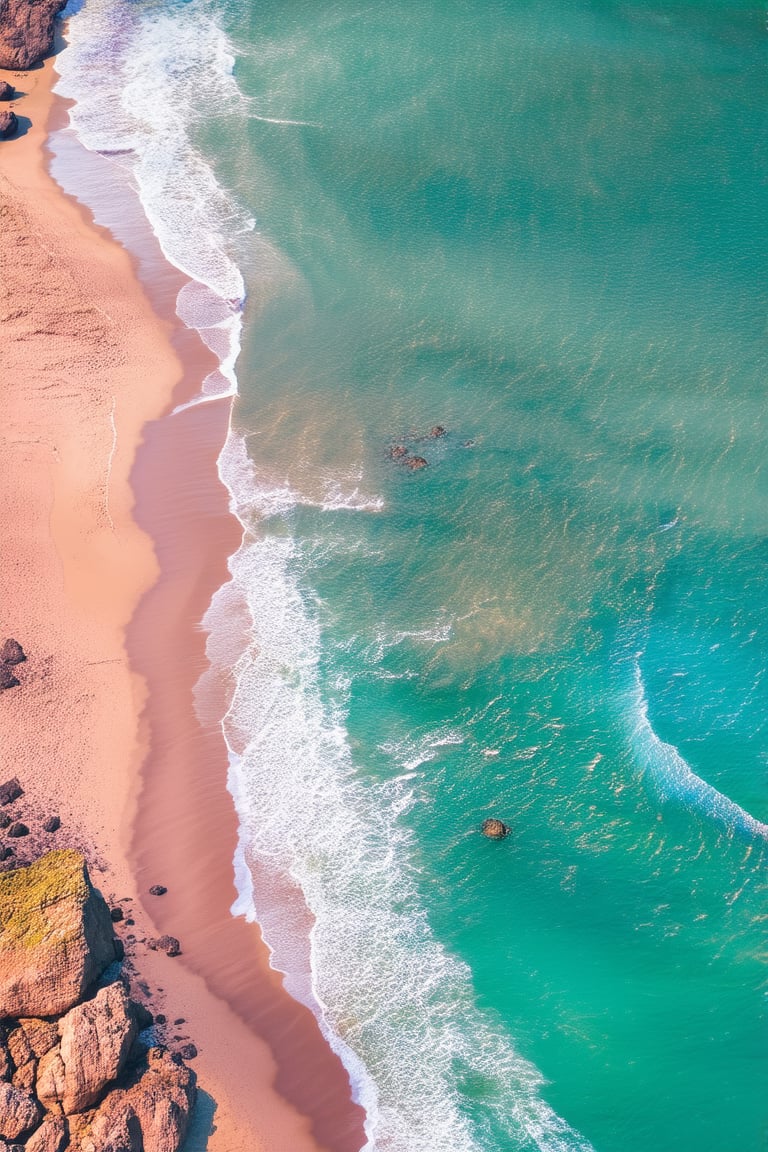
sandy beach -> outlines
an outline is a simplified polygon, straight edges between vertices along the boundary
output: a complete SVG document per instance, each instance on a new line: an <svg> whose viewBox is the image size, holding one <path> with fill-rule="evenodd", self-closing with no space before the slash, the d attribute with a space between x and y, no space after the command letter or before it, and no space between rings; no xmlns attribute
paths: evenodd
<svg viewBox="0 0 768 1152"><path fill-rule="evenodd" d="M18 638L28 654L17 689L0 694L1 775L21 778L31 804L58 812L65 830L93 846L94 880L110 899L127 899L134 923L123 930L129 957L151 993L153 1009L184 1023L175 1031L199 1048L194 1063L203 1097L190 1147L222 1152L248 1150L353 1152L363 1144L362 1111L351 1103L347 1073L324 1041L313 1015L286 994L256 927L231 917L236 819L226 787L226 756L218 726L202 731L193 712L192 688L206 664L200 620L216 587L226 578L226 558L236 547L240 528L231 517L214 466L230 418L227 400L169 415L175 403L196 393L213 358L160 302L181 276L168 267L162 294L140 283L132 257L49 177L46 150L47 125L64 122L64 103L52 94L53 62L27 73L0 72L24 94L13 103L24 134L0 144L1 480L0 633ZM167 932L181 940L181 958L147 950L145 939ZM151 884L169 888L162 898L147 895Z"/></svg>

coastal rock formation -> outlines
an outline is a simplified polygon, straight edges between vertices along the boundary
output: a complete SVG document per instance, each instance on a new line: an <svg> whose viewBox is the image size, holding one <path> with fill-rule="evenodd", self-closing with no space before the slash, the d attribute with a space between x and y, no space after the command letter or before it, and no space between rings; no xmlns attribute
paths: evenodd
<svg viewBox="0 0 768 1152"><path fill-rule="evenodd" d="M0 68L28 70L52 52L55 18L65 6L67 0L0 0Z"/></svg>
<svg viewBox="0 0 768 1152"><path fill-rule="evenodd" d="M90 882L83 857L70 850L50 853L30 865L0 877L0 1149L22 1152L177 1152L184 1140L196 1096L196 1076L179 1055L171 1055L164 1047L145 1048L139 1033L154 1022L147 1009L131 1000L119 975L90 994L89 987L115 954L109 907ZM194 1044L184 1048L190 1059L198 1054Z"/></svg>
<svg viewBox="0 0 768 1152"><path fill-rule="evenodd" d="M99 991L94 999L74 1007L59 1021L60 1045L53 1048L41 1059L37 1079L37 1096L46 1108L53 1111L58 1104L66 1114L82 1111L94 1104L111 1081L116 1080L125 1067L138 1031L136 1014L122 984L111 984Z"/></svg>
<svg viewBox="0 0 768 1152"><path fill-rule="evenodd" d="M411 470L419 470L427 467L427 460L419 456L409 456L402 461L403 465Z"/></svg>
<svg viewBox="0 0 768 1152"><path fill-rule="evenodd" d="M0 663L15 665L26 661L26 656L20 643L14 639L10 638L5 640L0 650Z"/></svg>
<svg viewBox="0 0 768 1152"><path fill-rule="evenodd" d="M156 951L162 951L172 957L180 955L181 951L179 940L166 934L158 938L152 938L146 941L149 949Z"/></svg>
<svg viewBox="0 0 768 1152"><path fill-rule="evenodd" d="M107 905L91 884L84 858L77 852L65 850L49 853L29 866L0 874L0 1017L35 1017L59 1015L72 1007L117 956L116 941Z"/></svg>
<svg viewBox="0 0 768 1152"><path fill-rule="evenodd" d="M6 81L0 81L0 101L7 101L14 98L14 89L12 85Z"/></svg>
<svg viewBox="0 0 768 1152"><path fill-rule="evenodd" d="M70 1147L78 1152L175 1152L183 1141L196 1094L196 1077L178 1058L159 1048L152 1048L147 1054L146 1063L136 1069L127 1086L111 1090L99 1108L94 1112L70 1119Z"/></svg>
<svg viewBox="0 0 768 1152"><path fill-rule="evenodd" d="M483 821L481 828L483 835L490 839L499 840L503 839L508 835L511 830L504 822L496 818L489 818Z"/></svg>
<svg viewBox="0 0 768 1152"><path fill-rule="evenodd" d="M0 139L7 139L11 137L16 133L18 126L18 120L15 114L11 109L0 112Z"/></svg>

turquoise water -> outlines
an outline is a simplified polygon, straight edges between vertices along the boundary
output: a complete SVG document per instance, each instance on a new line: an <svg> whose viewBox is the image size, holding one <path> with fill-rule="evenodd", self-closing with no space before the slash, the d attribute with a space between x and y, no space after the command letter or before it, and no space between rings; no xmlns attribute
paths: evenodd
<svg viewBox="0 0 768 1152"><path fill-rule="evenodd" d="M755 1152L764 1147L766 1038L763 1010L768 731L766 726L768 510L764 420L768 166L765 12L729 3L492 2L183 4L95 1L85 7L63 63L64 84L81 99L73 122L91 148L132 146L142 199L169 256L201 284L194 319L223 357L241 338L233 432L220 466L248 533L208 616L211 661L235 668L237 686L225 725L244 843L238 866L243 908L255 909L296 992L315 1007L368 1109L370 1149L594 1149L598 1152ZM248 854L298 882L315 917L311 974L294 972L277 915L247 883ZM111 46L121 95L88 103L88 55ZM484 841L477 828L492 813L514 829L503 843ZM395 444L428 461L414 472L390 455ZM234 387L230 361L208 392Z"/></svg>

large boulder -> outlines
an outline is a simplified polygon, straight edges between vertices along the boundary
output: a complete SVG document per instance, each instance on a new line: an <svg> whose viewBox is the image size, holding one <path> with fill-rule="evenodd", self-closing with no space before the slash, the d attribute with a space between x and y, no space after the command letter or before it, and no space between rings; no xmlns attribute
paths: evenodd
<svg viewBox="0 0 768 1152"><path fill-rule="evenodd" d="M118 954L108 906L101 895L92 886L84 858L73 850L52 851L29 866L0 874L0 1017L39 1017L60 1015L73 1007Z"/></svg>
<svg viewBox="0 0 768 1152"><path fill-rule="evenodd" d="M177 1152L184 1140L196 1095L196 1078L193 1072L165 1050L157 1048L149 1051L146 1065L136 1071L128 1085L109 1092L98 1109L81 1118L73 1117L70 1122L70 1146L73 1152Z"/></svg>
<svg viewBox="0 0 768 1152"><path fill-rule="evenodd" d="M35 1128L42 1118L42 1110L37 1102L30 1094L7 1083L0 1081L0 1135L7 1140L12 1141Z"/></svg>
<svg viewBox="0 0 768 1152"><path fill-rule="evenodd" d="M136 1013L121 984L115 983L101 989L93 999L73 1008L59 1021L60 1045L52 1049L41 1058L37 1080L37 1096L49 1111L60 1105L66 1115L85 1110L97 1101L109 1083L116 1079L124 1069L138 1032Z"/></svg>
<svg viewBox="0 0 768 1152"><path fill-rule="evenodd" d="M0 67L24 70L31 68L51 52L53 47L54 27L55 18L65 6L67 0L0 0Z"/></svg>

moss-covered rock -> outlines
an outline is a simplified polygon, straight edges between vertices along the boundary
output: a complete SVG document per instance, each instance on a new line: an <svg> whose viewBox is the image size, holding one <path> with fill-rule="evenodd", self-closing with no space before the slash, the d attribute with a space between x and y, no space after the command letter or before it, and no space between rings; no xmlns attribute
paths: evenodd
<svg viewBox="0 0 768 1152"><path fill-rule="evenodd" d="M73 1006L116 956L114 933L107 904L91 884L84 858L73 850L52 851L29 866L0 875L0 1017L41 1017L59 1015Z"/></svg>

